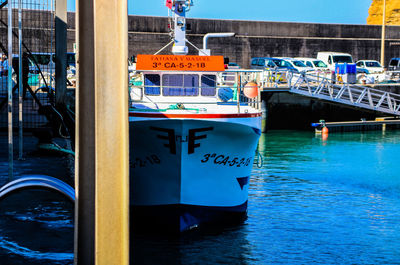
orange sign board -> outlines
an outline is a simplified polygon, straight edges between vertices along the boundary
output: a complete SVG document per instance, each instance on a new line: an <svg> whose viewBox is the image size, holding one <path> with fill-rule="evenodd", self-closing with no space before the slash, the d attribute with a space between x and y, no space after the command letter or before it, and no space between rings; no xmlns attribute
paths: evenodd
<svg viewBox="0 0 400 265"><path fill-rule="evenodd" d="M137 58L136 70L158 70L181 71L211 71L209 72L223 71L225 70L223 56L207 56L185 55L138 55Z"/></svg>

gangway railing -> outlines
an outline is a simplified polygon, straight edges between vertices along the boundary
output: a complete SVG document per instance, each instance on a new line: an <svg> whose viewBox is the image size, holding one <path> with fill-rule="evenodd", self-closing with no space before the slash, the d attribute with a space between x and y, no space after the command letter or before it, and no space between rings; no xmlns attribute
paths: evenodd
<svg viewBox="0 0 400 265"><path fill-rule="evenodd" d="M303 74L293 74L291 78L288 80L289 92L323 100L347 105L351 106L380 112L393 115L400 115L400 95L393 93L377 89L346 83L338 83L332 82L332 79L323 77L318 79L315 75L301 73Z"/></svg>

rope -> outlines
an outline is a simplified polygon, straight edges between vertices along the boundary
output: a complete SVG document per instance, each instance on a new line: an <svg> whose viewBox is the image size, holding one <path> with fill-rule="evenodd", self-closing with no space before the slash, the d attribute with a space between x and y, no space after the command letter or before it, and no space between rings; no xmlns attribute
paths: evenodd
<svg viewBox="0 0 400 265"><path fill-rule="evenodd" d="M200 52L201 52L206 56L208 56L208 54L207 54L202 50L198 48L188 40L186 39L185 38L186 42L187 42L197 50Z"/></svg>
<svg viewBox="0 0 400 265"><path fill-rule="evenodd" d="M172 41L168 43L168 44L163 47L158 51L153 55L156 55L158 54L165 49L175 41L173 39Z"/></svg>

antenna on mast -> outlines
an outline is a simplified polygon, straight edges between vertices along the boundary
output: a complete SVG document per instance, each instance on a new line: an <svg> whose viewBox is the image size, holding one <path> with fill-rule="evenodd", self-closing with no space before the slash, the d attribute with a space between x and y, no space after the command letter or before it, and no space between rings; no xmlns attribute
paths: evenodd
<svg viewBox="0 0 400 265"><path fill-rule="evenodd" d="M171 9L174 22L173 29L174 44L172 49L172 53L176 55L186 55L188 52L188 48L186 45L186 12L188 12L193 4L193 0L166 0L166 6Z"/></svg>

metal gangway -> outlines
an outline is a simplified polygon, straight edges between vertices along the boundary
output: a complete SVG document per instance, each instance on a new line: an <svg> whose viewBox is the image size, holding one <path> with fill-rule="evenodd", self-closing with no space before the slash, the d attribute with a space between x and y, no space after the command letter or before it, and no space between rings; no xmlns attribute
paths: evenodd
<svg viewBox="0 0 400 265"><path fill-rule="evenodd" d="M311 73L296 73L292 71L264 70L257 70L262 72L261 79L257 81L263 91L278 92L287 92L334 103L342 104L358 108L370 110L397 116L400 115L400 94L396 94L391 92L365 86L332 80L331 75ZM233 79L233 73L228 71L223 74L223 78L227 80ZM250 80L254 79L255 70L252 70L248 75L242 78Z"/></svg>
<svg viewBox="0 0 400 265"><path fill-rule="evenodd" d="M348 105L354 107L371 110L393 115L400 115L400 94L393 93L374 88L341 82L333 82L331 78L317 76L312 74L292 74L288 80L289 92L309 97L336 103Z"/></svg>

